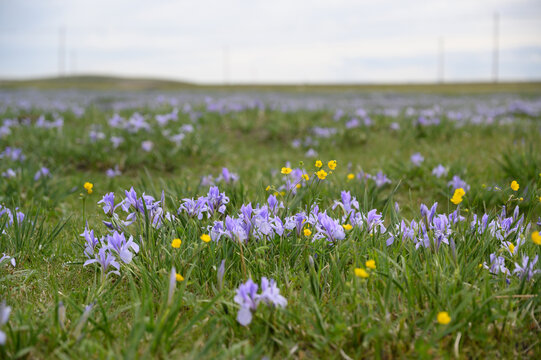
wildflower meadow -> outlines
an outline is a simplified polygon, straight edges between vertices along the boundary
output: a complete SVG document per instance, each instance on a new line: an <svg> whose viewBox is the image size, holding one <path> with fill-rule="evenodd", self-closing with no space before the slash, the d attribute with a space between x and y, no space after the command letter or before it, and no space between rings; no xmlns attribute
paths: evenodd
<svg viewBox="0 0 541 360"><path fill-rule="evenodd" d="M284 359L437 358L541 358L541 97L539 92L504 91L439 93L314 89L307 91L260 89L199 89L188 91L85 91L4 89L0 91L0 359L60 358Z"/></svg>

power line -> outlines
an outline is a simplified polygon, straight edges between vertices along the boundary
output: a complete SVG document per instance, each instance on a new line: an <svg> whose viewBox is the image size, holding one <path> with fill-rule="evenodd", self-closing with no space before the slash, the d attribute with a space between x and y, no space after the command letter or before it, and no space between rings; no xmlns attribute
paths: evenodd
<svg viewBox="0 0 541 360"><path fill-rule="evenodd" d="M499 15L496 11L493 18L494 25L493 30L493 53L492 76L494 82L498 82L499 72Z"/></svg>
<svg viewBox="0 0 541 360"><path fill-rule="evenodd" d="M58 43L58 75L62 77L65 73L65 59L66 37L66 30L63 26L59 29L58 36L59 34Z"/></svg>

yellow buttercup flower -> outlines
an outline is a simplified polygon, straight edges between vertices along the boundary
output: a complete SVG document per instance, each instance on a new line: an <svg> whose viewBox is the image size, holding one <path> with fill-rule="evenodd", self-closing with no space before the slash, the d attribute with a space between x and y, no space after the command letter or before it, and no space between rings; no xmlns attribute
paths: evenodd
<svg viewBox="0 0 541 360"><path fill-rule="evenodd" d="M321 168L323 164L322 163L320 160L318 160L315 162L315 165L317 168Z"/></svg>
<svg viewBox="0 0 541 360"><path fill-rule="evenodd" d="M373 259L366 261L365 266L369 269L375 270L376 269L376 265L375 260L371 260Z"/></svg>
<svg viewBox="0 0 541 360"><path fill-rule="evenodd" d="M347 179L349 180L353 180L355 177L355 175L351 173L347 175Z"/></svg>
<svg viewBox="0 0 541 360"><path fill-rule="evenodd" d="M292 169L288 167L282 167L281 172L282 174L286 174L286 175L291 173L292 171Z"/></svg>
<svg viewBox="0 0 541 360"><path fill-rule="evenodd" d="M184 281L184 277L181 274L177 273L176 272L175 279L176 277L176 281L180 282Z"/></svg>
<svg viewBox="0 0 541 360"><path fill-rule="evenodd" d="M355 268L354 271L356 276L362 278L368 278L369 276L369 274L365 269L361 268Z"/></svg>
<svg viewBox="0 0 541 360"><path fill-rule="evenodd" d="M271 190L270 189L270 185L269 185L264 189L267 191Z"/></svg>
<svg viewBox="0 0 541 360"><path fill-rule="evenodd" d="M515 248L514 244L510 243L508 247L512 255L514 252Z"/></svg>
<svg viewBox="0 0 541 360"><path fill-rule="evenodd" d="M337 166L337 162L336 160L332 160L328 162L328 165L329 169L334 170Z"/></svg>
<svg viewBox="0 0 541 360"><path fill-rule="evenodd" d="M174 238L171 244L172 247L175 248L180 248L181 244L181 240L177 238L175 240Z"/></svg>
<svg viewBox="0 0 541 360"><path fill-rule="evenodd" d="M327 176L327 172L324 172L326 171L322 169L317 172L316 173L317 177L321 180L324 180Z"/></svg>
<svg viewBox="0 0 541 360"><path fill-rule="evenodd" d="M202 234L200 237L200 238L203 242L207 243L211 241L211 237L207 234Z"/></svg>
<svg viewBox="0 0 541 360"><path fill-rule="evenodd" d="M445 325L449 324L451 321L451 317L450 317L448 312L444 311L438 313L437 318L438 323Z"/></svg>
<svg viewBox="0 0 541 360"><path fill-rule="evenodd" d="M345 230L348 231L352 229L353 228L352 225L348 224L343 224L345 225L342 225Z"/></svg>
<svg viewBox="0 0 541 360"><path fill-rule="evenodd" d="M538 245L541 245L541 236L539 232L537 231L536 231L532 233L531 237L533 242Z"/></svg>
<svg viewBox="0 0 541 360"><path fill-rule="evenodd" d="M455 191L452 198L451 197L451 202L456 205L457 205L463 201L463 199L462 199L465 194L465 192L463 188L459 188L455 190Z"/></svg>
<svg viewBox="0 0 541 360"><path fill-rule="evenodd" d="M298 189L301 188L302 185L299 183L300 184L296 184L296 188Z"/></svg>
<svg viewBox="0 0 541 360"><path fill-rule="evenodd" d="M93 190L93 184L89 182L85 182L83 188L84 186L84 188L87 192L88 194L92 194Z"/></svg>
<svg viewBox="0 0 541 360"><path fill-rule="evenodd" d="M518 182L516 181L512 181L511 184L511 188L513 191L517 191L519 188L520 187Z"/></svg>
<svg viewBox="0 0 541 360"><path fill-rule="evenodd" d="M309 237L312 233L310 229L306 228L303 230L304 235L307 237Z"/></svg>
<svg viewBox="0 0 541 360"><path fill-rule="evenodd" d="M309 179L309 175L307 174L303 174L302 177L305 181L308 181Z"/></svg>

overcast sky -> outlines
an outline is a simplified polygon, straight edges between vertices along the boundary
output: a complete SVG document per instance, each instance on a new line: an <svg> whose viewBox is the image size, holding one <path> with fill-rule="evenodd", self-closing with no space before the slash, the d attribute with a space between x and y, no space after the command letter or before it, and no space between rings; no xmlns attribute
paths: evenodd
<svg viewBox="0 0 541 360"><path fill-rule="evenodd" d="M524 80L541 79L541 0L369 0L265 0L203 0L183 1L161 0L150 1L126 0L0 0L0 78L23 78L58 75L60 70L59 61L60 29L65 28L65 51L64 70L66 74L100 74L168 78L206 83L211 82L425 82L438 80L438 43L441 36L444 40L445 57L444 76L446 81L491 80L492 74L494 12L500 15L499 77L503 80Z"/></svg>

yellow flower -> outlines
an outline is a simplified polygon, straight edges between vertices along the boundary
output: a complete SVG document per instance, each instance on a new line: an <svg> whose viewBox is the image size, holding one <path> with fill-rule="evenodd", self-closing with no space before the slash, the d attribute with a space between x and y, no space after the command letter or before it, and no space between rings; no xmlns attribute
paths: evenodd
<svg viewBox="0 0 541 360"><path fill-rule="evenodd" d="M286 192L285 191L281 191L280 194L281 196L285 196Z"/></svg>
<svg viewBox="0 0 541 360"><path fill-rule="evenodd" d="M84 189L89 193L87 194L92 194L93 190L93 184L89 182L85 182L83 188L84 186Z"/></svg>
<svg viewBox="0 0 541 360"><path fill-rule="evenodd" d="M524 200L522 196L521 198L520 196L519 201L523 201Z"/></svg>
<svg viewBox="0 0 541 360"><path fill-rule="evenodd" d="M267 191L271 190L270 189L270 185L269 185L264 189Z"/></svg>
<svg viewBox="0 0 541 360"><path fill-rule="evenodd" d="M454 196L451 198L451 202L456 205L460 204L462 201L463 200L462 197Z"/></svg>
<svg viewBox="0 0 541 360"><path fill-rule="evenodd" d="M540 195L539 200L541 203L541 197Z"/></svg>
<svg viewBox="0 0 541 360"><path fill-rule="evenodd" d="M539 232L537 231L536 231L532 233L531 237L533 242L538 245L541 245L541 236Z"/></svg>
<svg viewBox="0 0 541 360"><path fill-rule="evenodd" d="M449 324L451 321L451 317L450 317L448 312L444 311L438 313L437 318L438 323L445 325Z"/></svg>
<svg viewBox="0 0 541 360"><path fill-rule="evenodd" d="M508 247L512 255L514 252L515 248L514 244L510 243Z"/></svg>
<svg viewBox="0 0 541 360"><path fill-rule="evenodd" d="M307 174L303 174L302 177L305 181L308 181L309 179L309 175Z"/></svg>
<svg viewBox="0 0 541 360"><path fill-rule="evenodd" d="M483 267L483 264L481 263L479 263L478 266L479 269Z"/></svg>
<svg viewBox="0 0 541 360"><path fill-rule="evenodd" d="M315 163L315 165L317 168L321 168L322 166L322 162L319 160L318 159Z"/></svg>
<svg viewBox="0 0 541 360"><path fill-rule="evenodd" d="M207 243L211 241L211 237L207 234L202 234L200 237L200 238L203 242Z"/></svg>
<svg viewBox="0 0 541 360"><path fill-rule="evenodd" d="M375 260L371 260L373 259L366 261L365 266L370 269L374 270L376 269L376 265Z"/></svg>
<svg viewBox="0 0 541 360"><path fill-rule="evenodd" d="M514 181L511 182L511 188L513 191L517 191L519 188L520 187L518 182L514 180Z"/></svg>
<svg viewBox="0 0 541 360"><path fill-rule="evenodd" d="M286 174L286 175L291 173L292 171L292 169L288 167L282 167L281 172L282 174Z"/></svg>
<svg viewBox="0 0 541 360"><path fill-rule="evenodd" d="M361 268L355 268L355 270L354 271L356 276L362 278L368 278L369 276L369 274L365 269Z"/></svg>
<svg viewBox="0 0 541 360"><path fill-rule="evenodd" d="M181 274L177 273L176 273L175 277L178 282L184 281L184 278Z"/></svg>
<svg viewBox="0 0 541 360"><path fill-rule="evenodd" d="M352 229L352 225L348 224L343 224L345 225L342 225L345 230L348 231Z"/></svg>
<svg viewBox="0 0 541 360"><path fill-rule="evenodd" d="M302 185L299 183L300 184L296 184L296 188L298 189L301 188Z"/></svg>
<svg viewBox="0 0 541 360"><path fill-rule="evenodd" d="M303 231L304 235L308 237L312 234L311 230L307 228L306 227Z"/></svg>
<svg viewBox="0 0 541 360"><path fill-rule="evenodd" d="M351 173L347 175L347 179L349 180L353 180L355 177L355 175Z"/></svg>
<svg viewBox="0 0 541 360"><path fill-rule="evenodd" d="M463 199L462 198L465 194L465 192L463 188L459 188L455 190L455 191L452 198L451 197L451 202L456 205L457 205L462 202Z"/></svg>
<svg viewBox="0 0 541 360"><path fill-rule="evenodd" d="M331 170L335 170L335 169L337 165L337 161L336 160L332 160L328 162L328 166Z"/></svg>
<svg viewBox="0 0 541 360"><path fill-rule="evenodd" d="M317 177L321 180L323 180L327 177L327 173L322 169L317 172L316 173Z"/></svg>
<svg viewBox="0 0 541 360"><path fill-rule="evenodd" d="M175 248L180 248L181 244L181 240L177 238L175 240L174 238L171 244L172 247Z"/></svg>

